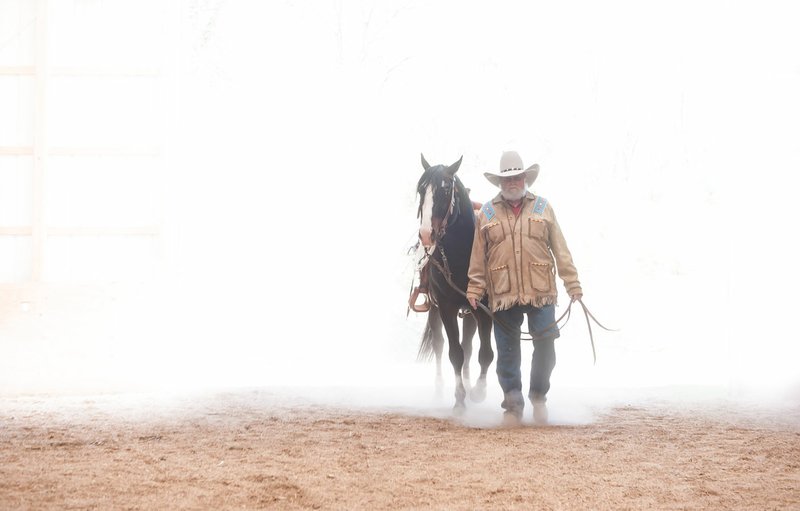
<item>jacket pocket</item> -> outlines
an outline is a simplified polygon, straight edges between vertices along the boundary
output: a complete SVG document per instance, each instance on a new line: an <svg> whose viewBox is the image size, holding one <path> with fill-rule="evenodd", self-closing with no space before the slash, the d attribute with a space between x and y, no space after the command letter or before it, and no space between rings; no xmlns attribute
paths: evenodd
<svg viewBox="0 0 800 511"><path fill-rule="evenodd" d="M481 228L481 230L487 241L491 243L499 243L504 239L504 235L503 228L502 224L498 221L486 225Z"/></svg>
<svg viewBox="0 0 800 511"><path fill-rule="evenodd" d="M536 291L545 293L549 292L553 289L554 277L551 269L552 265L548 263L542 263L530 262L530 273L531 285Z"/></svg>
<svg viewBox="0 0 800 511"><path fill-rule="evenodd" d="M510 274L508 265L502 265L502 266L491 268L491 277L493 293L496 294L501 294L508 293L511 288Z"/></svg>
<svg viewBox="0 0 800 511"><path fill-rule="evenodd" d="M528 218L528 233L529 237L534 238L542 239L546 237L546 225L543 219L537 218Z"/></svg>

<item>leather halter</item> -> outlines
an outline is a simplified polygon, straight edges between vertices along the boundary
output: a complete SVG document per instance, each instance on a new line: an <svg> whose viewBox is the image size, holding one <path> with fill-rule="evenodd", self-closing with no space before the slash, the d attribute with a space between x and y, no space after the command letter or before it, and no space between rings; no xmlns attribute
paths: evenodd
<svg viewBox="0 0 800 511"><path fill-rule="evenodd" d="M437 241L443 238L446 232L447 223L454 208L455 204L456 197L455 193L456 189L455 182L455 175L451 179L451 195L449 205L447 210L444 216L441 221L439 230L436 236ZM433 217L432 222L433 224Z"/></svg>
<svg viewBox="0 0 800 511"><path fill-rule="evenodd" d="M433 203L431 206L431 225L433 237L432 245L429 248L423 247L424 254L418 262L418 268L423 269L432 259L431 257L436 248L438 243L445 235L447 224L455 205L456 196L455 175L451 179L451 194L449 206L444 216L437 227L434 226L433 217ZM428 289L424 289L417 286L412 288L409 299L408 304L409 309L419 313L428 312L434 303L429 293ZM421 293L425 301L421 304L416 303ZM429 183L427 187L432 187L433 183Z"/></svg>

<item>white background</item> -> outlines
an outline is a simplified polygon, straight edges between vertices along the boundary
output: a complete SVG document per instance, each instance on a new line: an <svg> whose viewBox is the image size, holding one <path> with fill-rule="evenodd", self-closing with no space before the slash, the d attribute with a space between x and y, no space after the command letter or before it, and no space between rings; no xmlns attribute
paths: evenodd
<svg viewBox="0 0 800 511"><path fill-rule="evenodd" d="M487 201L497 192L481 173L497 167L502 150L518 150L527 166L538 161L542 170L532 190L552 203L578 268L588 307L616 333L594 329L599 363L592 365L585 322L574 315L558 342L559 362L553 378L554 389L712 385L738 392L767 388L776 397L798 388L798 336L796 323L795 176L800 166L800 38L792 2L383 2L379 1L182 2L176 47L168 48L174 81L167 107L173 113L167 216L167 271L152 294L148 286L115 316L114 344L88 343L67 369L49 361L65 378L50 380L66 391L76 381L97 389L152 383L156 387L232 385L431 385L434 367L413 363L425 317L406 314L405 302L413 271L406 249L415 241L416 181L421 173L420 152L433 164L465 159L458 174L477 201ZM89 326L105 320L89 314ZM449 364L445 361L445 381L451 383Z"/></svg>

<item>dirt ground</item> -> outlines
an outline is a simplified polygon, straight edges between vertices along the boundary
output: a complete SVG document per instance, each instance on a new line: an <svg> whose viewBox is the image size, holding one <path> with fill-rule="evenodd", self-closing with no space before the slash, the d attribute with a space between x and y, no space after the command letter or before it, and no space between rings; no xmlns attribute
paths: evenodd
<svg viewBox="0 0 800 511"><path fill-rule="evenodd" d="M501 428L498 408L491 407L491 417L477 426L454 416L443 406L433 414L407 409L346 408L315 403L313 399L287 399L267 390L247 390L168 400L111 396L58 398L42 396L0 398L0 509L532 509L575 509L608 510L637 509L800 509L800 410L793 408L772 411L721 404L622 406L609 408L578 424L532 425L530 417L518 428ZM551 418L558 410L558 403L551 403Z"/></svg>

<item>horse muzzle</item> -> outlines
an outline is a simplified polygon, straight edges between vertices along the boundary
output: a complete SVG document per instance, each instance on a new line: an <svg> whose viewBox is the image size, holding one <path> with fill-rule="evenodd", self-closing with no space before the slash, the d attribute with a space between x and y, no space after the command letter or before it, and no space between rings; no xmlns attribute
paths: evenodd
<svg viewBox="0 0 800 511"><path fill-rule="evenodd" d="M432 245L433 235L433 231L430 229L420 228L419 232L419 236L422 244L425 248L430 248Z"/></svg>
<svg viewBox="0 0 800 511"><path fill-rule="evenodd" d="M420 226L419 235L422 245L426 248L430 248L434 245L434 240L445 224L443 220L439 218L432 218L432 227Z"/></svg>

